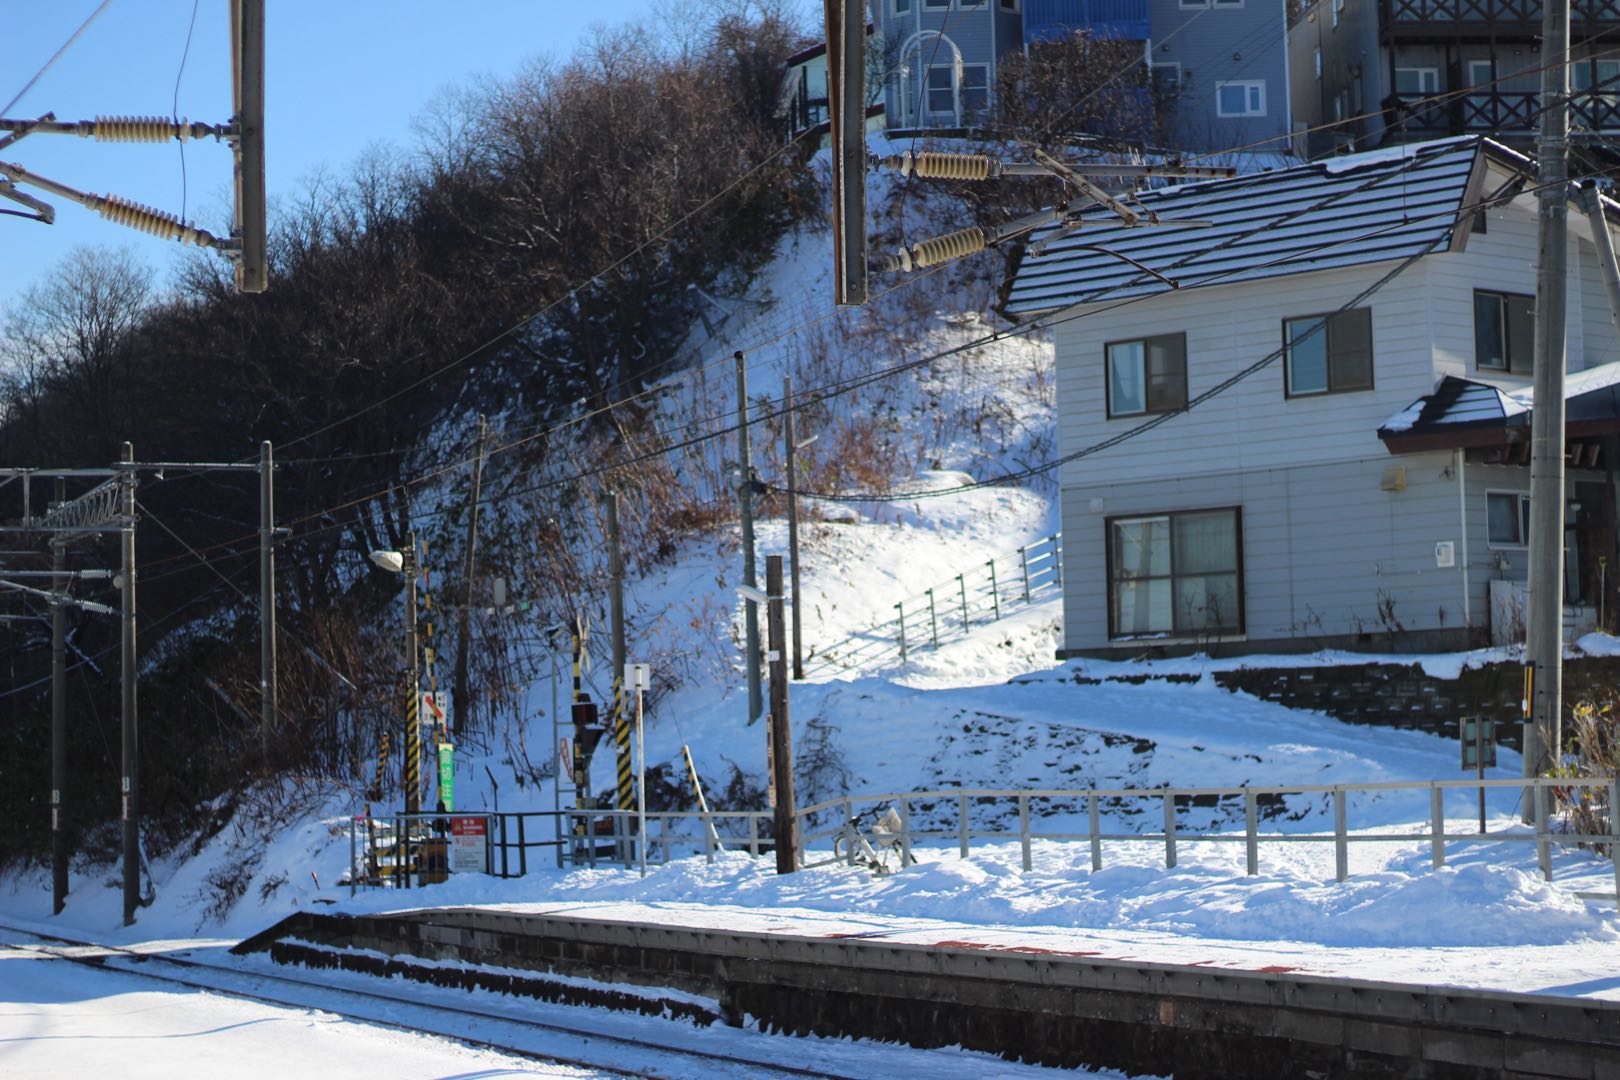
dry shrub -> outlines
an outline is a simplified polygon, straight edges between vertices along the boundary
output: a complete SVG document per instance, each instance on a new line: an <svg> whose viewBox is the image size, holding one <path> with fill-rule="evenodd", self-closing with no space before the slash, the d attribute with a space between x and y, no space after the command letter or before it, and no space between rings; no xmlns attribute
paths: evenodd
<svg viewBox="0 0 1620 1080"><path fill-rule="evenodd" d="M1554 771L1554 775L1585 778L1611 779L1620 776L1620 698L1612 693L1600 699L1579 702L1572 706L1564 760ZM1559 811L1572 832L1587 835L1612 835L1611 787L1573 787L1556 789ZM1609 855L1609 845L1593 844L1593 849L1604 855Z"/></svg>

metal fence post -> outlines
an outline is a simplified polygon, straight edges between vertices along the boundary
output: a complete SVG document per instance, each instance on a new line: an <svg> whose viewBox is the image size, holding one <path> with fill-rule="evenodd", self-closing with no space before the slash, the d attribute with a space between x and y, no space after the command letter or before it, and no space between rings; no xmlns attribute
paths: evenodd
<svg viewBox="0 0 1620 1080"><path fill-rule="evenodd" d="M1431 801L1431 858L1432 866L1437 869L1445 865L1445 835L1444 790L1436 785L1431 785L1430 793Z"/></svg>
<svg viewBox="0 0 1620 1080"><path fill-rule="evenodd" d="M749 835L748 839L750 855L757 860L759 856L758 812L750 812L748 817Z"/></svg>
<svg viewBox="0 0 1620 1080"><path fill-rule="evenodd" d="M1536 778L1534 790L1534 824L1536 835L1536 847L1538 864L1545 880L1549 881L1553 880L1553 871L1548 840L1547 785L1545 778Z"/></svg>
<svg viewBox="0 0 1620 1080"><path fill-rule="evenodd" d="M1617 902L1620 902L1620 780L1611 778L1607 791L1609 814L1610 855L1614 873Z"/></svg>
<svg viewBox="0 0 1620 1080"><path fill-rule="evenodd" d="M1050 542L1053 564L1054 585L1061 589L1063 582L1061 534L1054 534Z"/></svg>
<svg viewBox="0 0 1620 1080"><path fill-rule="evenodd" d="M712 865L714 861L714 831L710 828L704 828L703 830L706 860L707 864Z"/></svg>
<svg viewBox="0 0 1620 1080"><path fill-rule="evenodd" d="M661 864L667 865L670 860L669 819L667 815L659 817L659 842L662 848L662 855Z"/></svg>
<svg viewBox="0 0 1620 1080"><path fill-rule="evenodd" d="M998 585L994 558L987 562L989 572L993 610L993 618L998 622L1001 616Z"/></svg>
<svg viewBox="0 0 1620 1080"><path fill-rule="evenodd" d="M1174 868L1177 864L1175 805L1173 793L1167 790L1163 796L1164 802L1165 856L1167 870Z"/></svg>
<svg viewBox="0 0 1620 1080"><path fill-rule="evenodd" d="M1250 877L1258 874L1257 800L1253 790L1244 790L1246 865L1246 872Z"/></svg>
<svg viewBox="0 0 1620 1080"><path fill-rule="evenodd" d="M1099 818L1098 797L1094 790L1088 797L1088 833L1091 851L1091 863L1093 872L1100 871L1102 867L1102 853Z"/></svg>
<svg viewBox="0 0 1620 1080"><path fill-rule="evenodd" d="M1031 585L1027 547L1021 547L1018 552L1020 558L1024 592L1024 602L1027 604L1031 602Z"/></svg>
<svg viewBox="0 0 1620 1080"><path fill-rule="evenodd" d="M967 858L969 853L968 798L965 794L958 796L959 826L959 836L960 858Z"/></svg>
<svg viewBox="0 0 1620 1080"><path fill-rule="evenodd" d="M897 611L898 639L901 662L906 662L907 656L907 648L905 634L903 603L894 604Z"/></svg>
<svg viewBox="0 0 1620 1080"><path fill-rule="evenodd" d="M355 817L351 814L349 824L350 858L350 871L351 899L356 895L359 868L357 860L356 821Z"/></svg>
<svg viewBox="0 0 1620 1080"><path fill-rule="evenodd" d="M899 800L898 812L901 824L900 836L902 859L902 868L912 862L912 851L909 808L909 799L903 798Z"/></svg>
<svg viewBox="0 0 1620 1080"><path fill-rule="evenodd" d="M525 817L521 812L517 818L518 828L518 847L520 870L520 876L527 876L527 847L525 835Z"/></svg>
<svg viewBox="0 0 1620 1080"><path fill-rule="evenodd" d="M1018 808L1023 870L1027 872L1032 869L1031 849L1031 840L1029 820L1029 799L1027 795L1019 795L1018 800Z"/></svg>
<svg viewBox="0 0 1620 1080"><path fill-rule="evenodd" d="M968 631L971 627L967 596L965 586L965 574L958 574L957 578L959 586L959 594L960 598L964 631Z"/></svg>
<svg viewBox="0 0 1620 1080"><path fill-rule="evenodd" d="M930 587L927 591L931 629L932 644L936 649L938 646L938 636L937 613L935 598L934 589Z"/></svg>
<svg viewBox="0 0 1620 1080"><path fill-rule="evenodd" d="M1336 788L1333 793L1336 880L1342 882L1348 878L1347 827L1347 798L1344 788Z"/></svg>

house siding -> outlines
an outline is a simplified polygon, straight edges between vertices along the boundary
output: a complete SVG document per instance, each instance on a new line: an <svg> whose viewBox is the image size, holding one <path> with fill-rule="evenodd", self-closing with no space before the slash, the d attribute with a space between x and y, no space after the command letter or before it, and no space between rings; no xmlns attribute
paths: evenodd
<svg viewBox="0 0 1620 1080"><path fill-rule="evenodd" d="M1287 82L1286 25L1283 0L1248 0L1240 7L1182 8L1179 0L1151 0L1149 56L1155 65L1174 61L1182 66L1182 88L1166 129L1173 145L1189 150L1215 152L1239 148L1280 153L1288 149L1284 139L1263 145L1250 145L1288 135L1290 89ZM1265 83L1265 115L1232 119L1216 115L1216 83L1235 80L1257 80Z"/></svg>

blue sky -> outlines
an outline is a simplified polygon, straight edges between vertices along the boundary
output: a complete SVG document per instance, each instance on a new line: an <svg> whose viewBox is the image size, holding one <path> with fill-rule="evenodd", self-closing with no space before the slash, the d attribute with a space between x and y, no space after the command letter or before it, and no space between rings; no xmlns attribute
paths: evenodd
<svg viewBox="0 0 1620 1080"><path fill-rule="evenodd" d="M508 76L536 56L567 57L595 26L620 24L651 13L657 0L461 0L447 4L410 0L270 0L267 19L266 76L267 183L272 207L300 197L306 180L324 170L341 177L368 146L385 141L408 151L416 144L411 122L445 86L469 83L480 75ZM101 114L170 115L194 0L114 0L83 35L9 112L12 119L54 111L60 120L90 119ZM178 215L183 202L179 143L157 146L101 143L72 136L34 135L0 151L0 158L87 192L119 195ZM0 215L0 310L48 273L76 246L126 247L163 276L182 250L178 246L110 223L73 203L30 190L57 206L54 226ZM0 106L12 98L97 6L100 0L0 0ZM176 110L182 118L223 123L230 115L228 0L195 0L196 19ZM217 233L229 231L232 158L223 144L193 142L186 146L185 217ZM820 2L799 0L808 22L819 19ZM2 208L23 209L7 199Z"/></svg>

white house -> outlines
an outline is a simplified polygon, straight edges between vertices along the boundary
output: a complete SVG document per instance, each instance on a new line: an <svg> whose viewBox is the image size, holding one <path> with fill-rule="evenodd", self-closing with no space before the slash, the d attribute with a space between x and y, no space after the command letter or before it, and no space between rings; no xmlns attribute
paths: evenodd
<svg viewBox="0 0 1620 1080"><path fill-rule="evenodd" d="M1487 139L1463 137L1144 194L1137 201L1164 224L1125 228L1100 212L1082 229L1038 238L1011 287L1009 310L1051 323L1057 348L1065 598L1063 655L1119 655L1151 648L1247 651L1340 647L1449 648L1514 634L1513 587L1527 572L1527 444L1537 217L1529 160ZM1570 391L1567 621L1595 622L1595 605L1613 608L1616 433L1620 433L1620 346L1586 217L1572 211L1568 303Z"/></svg>

